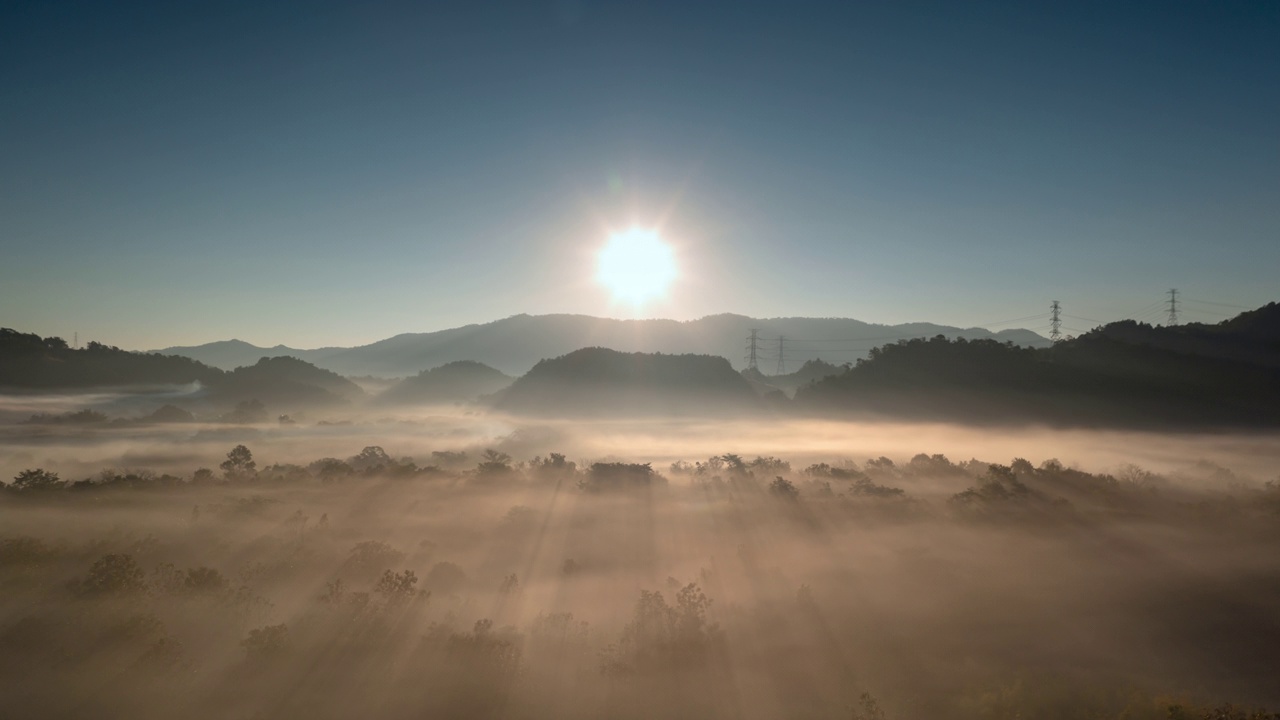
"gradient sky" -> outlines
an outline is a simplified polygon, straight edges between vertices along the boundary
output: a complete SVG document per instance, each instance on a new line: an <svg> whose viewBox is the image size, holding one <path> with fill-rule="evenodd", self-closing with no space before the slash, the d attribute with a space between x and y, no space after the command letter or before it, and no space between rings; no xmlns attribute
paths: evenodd
<svg viewBox="0 0 1280 720"><path fill-rule="evenodd" d="M143 349L237 337L258 344L347 345L529 312L631 316L593 282L593 255L612 227L660 226L681 257L681 276L666 299L639 314L687 319L724 311L760 316L839 316L888 323L922 320L966 326L1034 315L1059 298L1073 328L1136 314L1156 318L1164 291L1177 286L1187 299L1185 319L1211 321L1280 296L1280 2L833 3L669 2L355 3L5 2L0 10L0 326Z"/></svg>

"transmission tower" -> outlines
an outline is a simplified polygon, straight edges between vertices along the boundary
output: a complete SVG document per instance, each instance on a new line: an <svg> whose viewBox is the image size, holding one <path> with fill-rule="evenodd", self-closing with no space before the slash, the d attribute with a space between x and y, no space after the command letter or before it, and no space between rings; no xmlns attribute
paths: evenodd
<svg viewBox="0 0 1280 720"><path fill-rule="evenodd" d="M758 337L759 329L751 329L747 347L748 351L747 360L749 369L758 371Z"/></svg>
<svg viewBox="0 0 1280 720"><path fill-rule="evenodd" d="M777 362L777 366L776 375L780 376L785 374L785 347L786 337L781 335L778 339Z"/></svg>
<svg viewBox="0 0 1280 720"><path fill-rule="evenodd" d="M72 348L77 350L78 346L78 331L73 334L73 341Z"/></svg>
<svg viewBox="0 0 1280 720"><path fill-rule="evenodd" d="M1178 289L1170 289L1168 292L1169 297L1168 304L1168 317L1167 324L1171 326L1178 324Z"/></svg>
<svg viewBox="0 0 1280 720"><path fill-rule="evenodd" d="M1051 302L1051 315L1050 332L1049 337L1052 342L1057 343L1061 338L1061 334L1060 330L1061 324L1060 315L1061 307L1058 299Z"/></svg>

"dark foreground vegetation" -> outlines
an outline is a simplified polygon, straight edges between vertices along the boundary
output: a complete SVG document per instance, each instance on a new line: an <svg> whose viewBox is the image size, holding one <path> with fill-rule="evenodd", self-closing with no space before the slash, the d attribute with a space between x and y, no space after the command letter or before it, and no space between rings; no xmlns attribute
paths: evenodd
<svg viewBox="0 0 1280 720"><path fill-rule="evenodd" d="M801 411L874 413L888 416L1008 424L1036 422L1082 426L1137 427L1273 427L1280 424L1280 304L1273 303L1212 326L1198 323L1163 328L1129 321L1113 323L1045 348L1029 348L988 340L909 340L878 348L854 366L796 390L796 403Z"/></svg>
<svg viewBox="0 0 1280 720"><path fill-rule="evenodd" d="M1280 555L1280 487L1207 466L1198 477L1164 477L1130 465L1116 474L1093 474L1048 462L953 462L939 455L793 466L784 459L730 454L660 467L623 461L576 463L557 453L520 462L498 451L399 459L377 447L304 465L267 464L242 445L186 476L107 470L89 478L66 478L34 467L19 474L0 493L0 711L4 718L404 717L971 718L1259 719L1278 716L1249 708L1280 705Z"/></svg>

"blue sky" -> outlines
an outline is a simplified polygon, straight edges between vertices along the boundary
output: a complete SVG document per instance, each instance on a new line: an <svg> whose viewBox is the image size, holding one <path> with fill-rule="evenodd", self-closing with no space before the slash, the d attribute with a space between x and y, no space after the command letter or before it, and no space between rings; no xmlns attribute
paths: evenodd
<svg viewBox="0 0 1280 720"><path fill-rule="evenodd" d="M690 318L723 311L762 316L841 316L888 323L922 320L965 326L1033 315L1060 299L1076 327L1146 312L1173 286L1188 298L1184 319L1209 321L1280 296L1280 3L1235 3L616 3L566 1L495 3L9 3L0 9L0 325L142 349L236 337L260 344L346 345L528 312ZM594 254L610 230L633 224L660 226L682 261L668 298L638 310L616 305L592 279Z"/></svg>

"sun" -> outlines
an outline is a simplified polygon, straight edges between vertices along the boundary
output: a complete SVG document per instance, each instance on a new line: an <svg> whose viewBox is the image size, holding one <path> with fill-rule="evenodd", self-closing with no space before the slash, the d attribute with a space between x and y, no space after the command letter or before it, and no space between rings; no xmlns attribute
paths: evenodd
<svg viewBox="0 0 1280 720"><path fill-rule="evenodd" d="M616 300L638 305L663 295L677 275L675 254L670 245L664 242L656 231L642 228L633 228L626 231L613 234L601 250L598 259L597 281L611 290Z"/></svg>

